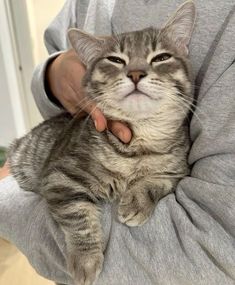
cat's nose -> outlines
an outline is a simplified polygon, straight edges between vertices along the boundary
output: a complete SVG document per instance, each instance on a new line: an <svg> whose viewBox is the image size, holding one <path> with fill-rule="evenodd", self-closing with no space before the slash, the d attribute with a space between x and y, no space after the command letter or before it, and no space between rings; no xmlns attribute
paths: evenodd
<svg viewBox="0 0 235 285"><path fill-rule="evenodd" d="M129 77L136 85L140 80L140 79L146 76L148 74L145 71L141 70L136 70L132 71L129 71L127 75L127 77Z"/></svg>

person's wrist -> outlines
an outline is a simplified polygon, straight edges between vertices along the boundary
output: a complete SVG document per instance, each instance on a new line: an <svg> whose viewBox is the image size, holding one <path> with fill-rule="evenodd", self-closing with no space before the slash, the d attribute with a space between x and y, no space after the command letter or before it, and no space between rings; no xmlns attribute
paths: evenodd
<svg viewBox="0 0 235 285"><path fill-rule="evenodd" d="M59 55L55 58L53 58L50 62L49 61L46 68L45 75L44 85L45 91L49 100L56 105L61 108L63 107L59 100L57 99L55 91L53 85L53 78L56 66L59 59L63 54L60 55Z"/></svg>

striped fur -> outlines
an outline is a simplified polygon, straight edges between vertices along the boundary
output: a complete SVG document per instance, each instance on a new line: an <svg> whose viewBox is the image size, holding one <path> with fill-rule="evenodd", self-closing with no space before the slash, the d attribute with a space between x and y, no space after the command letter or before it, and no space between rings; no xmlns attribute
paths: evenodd
<svg viewBox="0 0 235 285"><path fill-rule="evenodd" d="M188 174L187 155L189 148L187 117L192 101L190 67L187 57L187 46L191 33L194 20L194 4L188 0L175 14L161 30L151 28L110 37L97 38L75 30L70 31L70 40L87 66L87 72L83 83L89 97L93 99L108 118L126 121L132 129L133 137L129 144L124 144L108 131L97 133L89 117L79 121L66 113L43 122L24 137L14 142L9 150L8 158L11 171L23 189L39 193L47 200L51 213L65 233L68 255L68 266L74 277L75 284L84 285L92 284L101 271L103 262L103 243L100 216L103 202L116 201L118 205L118 215L120 222L133 226L141 225L147 221L153 211L157 201L172 191L180 179ZM135 84L128 74L140 70L146 75ZM114 56L119 58L118 62L112 61Z"/></svg>

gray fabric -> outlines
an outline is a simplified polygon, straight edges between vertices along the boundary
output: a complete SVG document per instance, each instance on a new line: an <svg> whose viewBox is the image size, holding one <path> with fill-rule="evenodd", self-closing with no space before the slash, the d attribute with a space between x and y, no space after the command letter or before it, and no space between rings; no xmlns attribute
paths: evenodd
<svg viewBox="0 0 235 285"><path fill-rule="evenodd" d="M208 285L235 284L235 125L235 48L235 29L234 0L221 1L217 0L196 0L198 16L190 48L190 52L197 89L198 109L191 122L191 136L193 143L189 158L192 169L191 175L180 182L175 193L167 196L158 203L154 215L146 225L136 228L129 228L117 222L115 212L109 205L105 208L103 220L106 244L104 269L96 285L145 285L155 284L165 285L203 284ZM0 182L0 235L16 244L23 252L39 273L60 283L72 285L65 266L65 247L62 233L50 217L44 200L32 193L26 193L19 189L13 178L9 177ZM171 13L181 1L159 0L132 0L128 1L118 0L114 8L112 19L113 28L119 31L141 28L156 23L157 26L166 19L166 15ZM50 53L66 49L65 32L70 23L83 27L88 1L67 1L63 11L54 21L46 33L47 46ZM50 104L43 89L43 75L45 64L34 73L33 89L40 109L45 111ZM95 33L102 33L103 26L101 14L96 17L97 23ZM46 115L54 115L52 106ZM109 29L111 23L105 23ZM103 13L100 8L97 13Z"/></svg>

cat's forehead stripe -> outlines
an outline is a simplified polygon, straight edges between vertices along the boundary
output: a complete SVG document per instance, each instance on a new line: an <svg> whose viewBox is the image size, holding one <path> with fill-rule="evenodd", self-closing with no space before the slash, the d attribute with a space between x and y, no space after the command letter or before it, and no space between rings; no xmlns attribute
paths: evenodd
<svg viewBox="0 0 235 285"><path fill-rule="evenodd" d="M131 32L113 36L113 40L111 45L109 47L109 51L113 51L121 53L126 53L130 57L134 56L138 56L147 58L148 55L152 52L157 51L160 49L165 49L166 51L177 52L175 47L162 31L163 30L152 28L148 28L140 31Z"/></svg>
<svg viewBox="0 0 235 285"><path fill-rule="evenodd" d="M156 48L157 42L157 30L151 29L146 29L146 30L135 32L125 34L120 36L120 37L116 42L116 51L118 51L122 53L126 53L130 58L134 55L145 56L145 57L152 51Z"/></svg>

